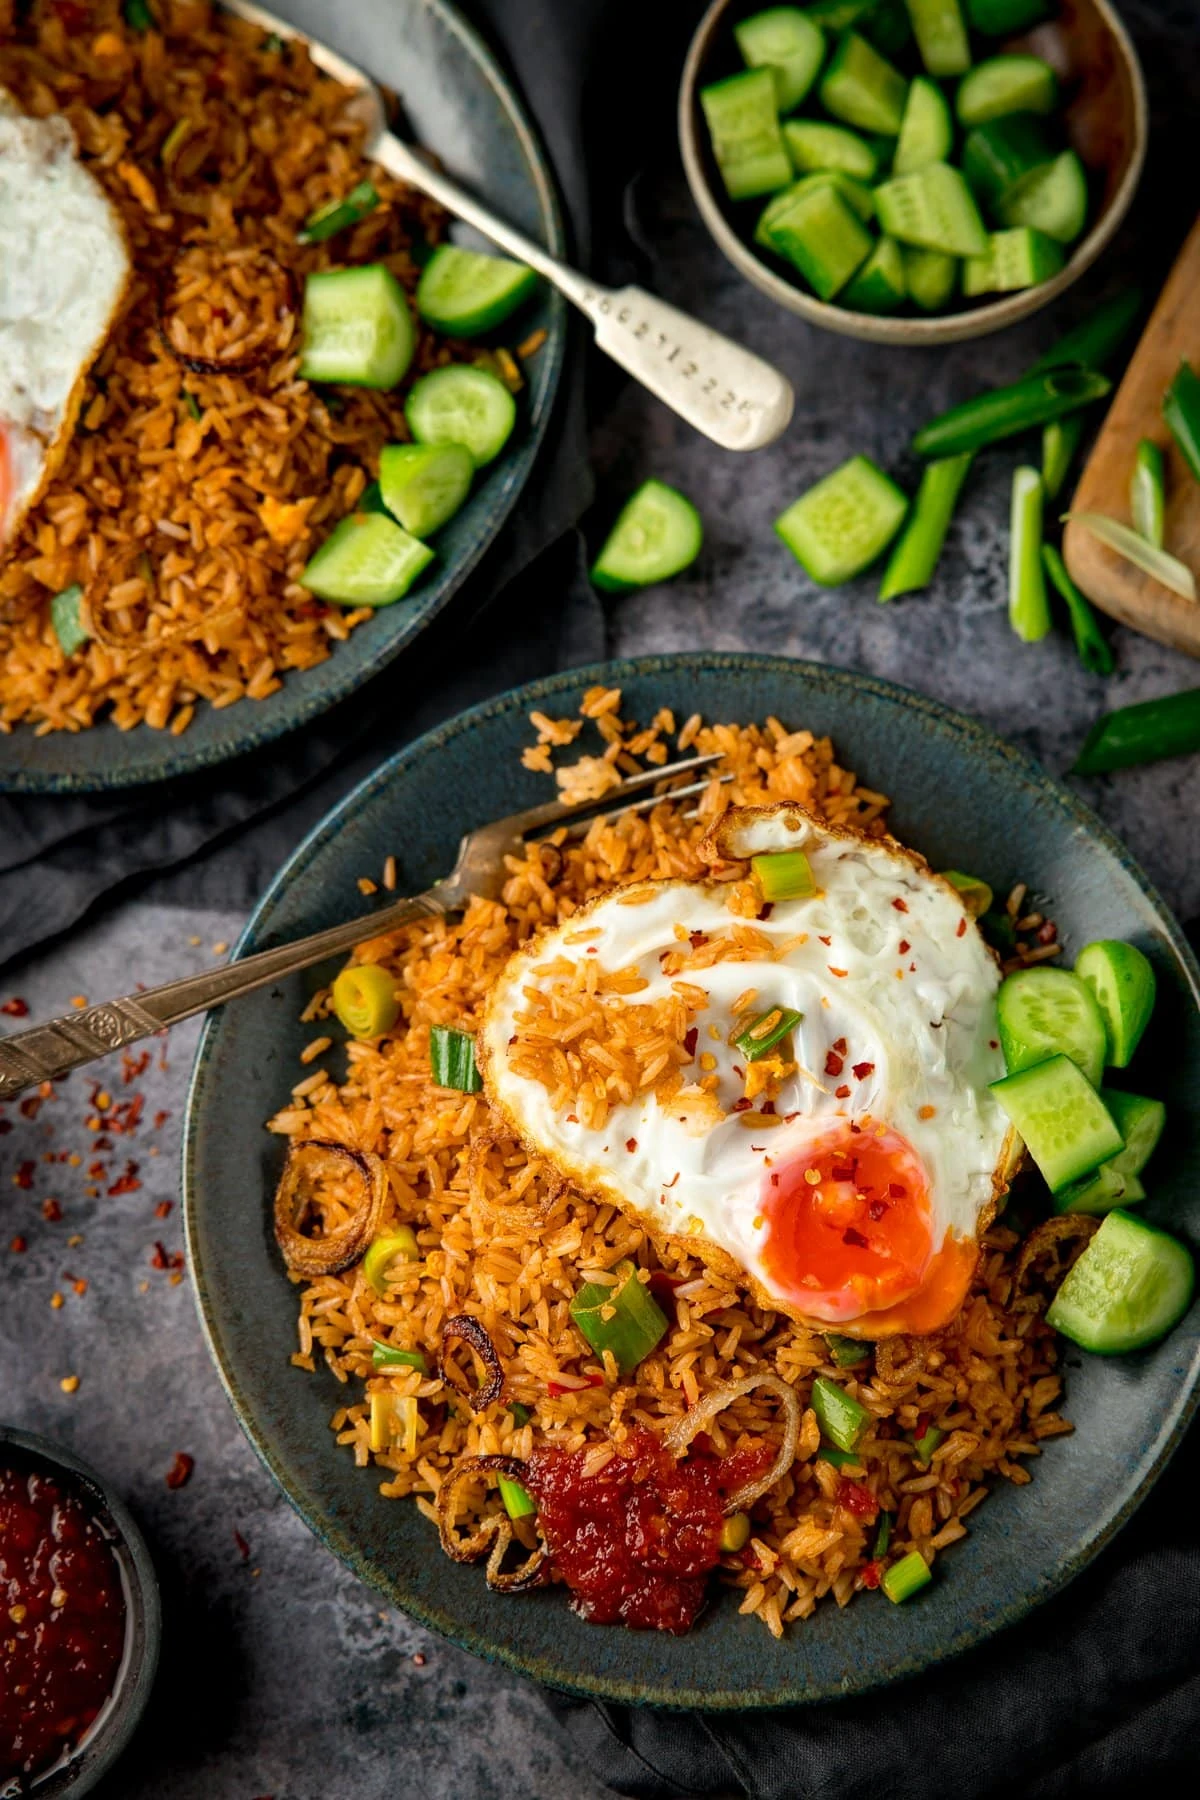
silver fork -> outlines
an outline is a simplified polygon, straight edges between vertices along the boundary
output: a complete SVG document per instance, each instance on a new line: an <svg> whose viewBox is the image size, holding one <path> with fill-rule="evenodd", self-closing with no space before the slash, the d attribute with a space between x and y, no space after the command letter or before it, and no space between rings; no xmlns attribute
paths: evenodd
<svg viewBox="0 0 1200 1800"><path fill-rule="evenodd" d="M725 449L750 450L770 444L784 432L793 412L794 391L782 372L728 338L637 286L609 290L564 264L428 164L412 148L389 133L381 91L359 68L298 28L248 0L218 0L224 10L278 36L303 42L318 68L355 93L354 110L365 126L364 154L400 180L424 192L518 260L535 269L590 319L598 346L680 416ZM339 23L348 34L355 30L354 8L347 3L339 11Z"/></svg>
<svg viewBox="0 0 1200 1800"><path fill-rule="evenodd" d="M0 1100L10 1099L30 1087L59 1078L122 1047L340 953L422 917L436 917L462 908L472 896L498 900L507 876L503 859L519 852L531 835L568 824L576 836L597 818L614 818L651 809L665 799L676 801L700 793L709 785L710 775L666 791L662 785L717 763L719 752L683 759L625 780L616 797L573 804L547 802L478 828L462 837L453 871L423 894L394 901L371 914L347 921L293 942L129 996L102 1003L0 1039Z"/></svg>

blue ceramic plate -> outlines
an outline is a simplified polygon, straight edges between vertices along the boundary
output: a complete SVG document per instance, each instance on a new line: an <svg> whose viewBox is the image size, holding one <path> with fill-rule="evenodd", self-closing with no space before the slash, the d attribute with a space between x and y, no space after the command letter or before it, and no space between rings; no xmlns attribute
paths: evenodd
<svg viewBox="0 0 1200 1800"><path fill-rule="evenodd" d="M0 791L93 791L175 777L247 752L305 723L351 693L413 641L446 605L488 548L511 513L530 473L547 425L562 368L566 333L565 301L548 292L521 316L522 334L543 326L548 340L528 367L528 384L519 401L519 426L506 452L476 485L467 504L437 537L438 558L410 599L382 609L314 669L289 674L276 695L218 710L202 704L186 733L179 737L143 726L124 733L108 722L81 733L38 736L28 727L0 737ZM447 172L556 254L566 253L563 228L549 164L518 98L480 38L446 0L360 0L336 7L324 0L272 0L276 13L337 50L399 96L413 139L437 154Z"/></svg>
<svg viewBox="0 0 1200 1800"><path fill-rule="evenodd" d="M1164 1465L1194 1408L1200 1368L1200 1304L1158 1349L1123 1360L1069 1357L1067 1410L1077 1433L1049 1444L1028 1488L1003 1484L971 1520L970 1538L939 1560L935 1584L903 1608L864 1594L842 1613L830 1603L779 1643L723 1595L687 1638L588 1626L572 1614L560 1589L510 1599L489 1594L479 1570L447 1561L416 1506L380 1498L375 1479L336 1446L327 1421L344 1394L331 1375L312 1377L287 1366L295 1341L296 1297L273 1246L270 1203L283 1153L262 1122L287 1099L310 1028L298 1021L308 995L334 973L330 965L235 1004L207 1023L192 1084L183 1160L189 1259L211 1348L243 1428L295 1507L330 1547L392 1602L462 1645L556 1686L612 1700L719 1709L781 1706L863 1692L952 1656L1019 1618L1077 1574L1130 1516ZM1153 1037L1172 1052L1154 1065L1153 1088L1170 1106L1169 1140L1156 1158L1149 1216L1200 1238L1196 1093L1200 1077L1200 972L1175 922L1128 857L1093 814L1031 762L967 719L892 685L851 673L776 658L700 653L573 671L516 691L439 728L384 766L331 814L281 871L238 947L244 953L339 921L361 905L355 878L396 853L404 891L419 891L449 868L461 832L545 796L546 781L518 766L531 707L566 715L593 682L622 686L625 716L646 720L663 703L716 720L758 721L768 714L834 737L842 759L869 786L894 796L893 829L938 865L976 870L1002 892L1021 879L1052 908L1070 954L1096 936L1134 939L1155 961L1161 990Z"/></svg>

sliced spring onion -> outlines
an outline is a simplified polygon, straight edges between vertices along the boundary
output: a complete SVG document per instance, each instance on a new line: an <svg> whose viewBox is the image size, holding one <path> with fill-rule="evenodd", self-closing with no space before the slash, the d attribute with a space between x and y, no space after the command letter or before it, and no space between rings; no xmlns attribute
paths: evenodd
<svg viewBox="0 0 1200 1800"><path fill-rule="evenodd" d="M1096 369L1104 367L1115 355L1130 332L1142 308L1143 296L1139 288L1129 286L1092 311L1080 324L1064 334L1032 366L1029 375L1041 374L1053 369L1074 366Z"/></svg>
<svg viewBox="0 0 1200 1800"><path fill-rule="evenodd" d="M851 1367L868 1360L871 1354L871 1345L861 1340L835 1333L825 1333L825 1340L832 1360L837 1367Z"/></svg>
<svg viewBox="0 0 1200 1800"><path fill-rule="evenodd" d="M1151 440L1144 438L1138 444L1131 481L1130 494L1131 512L1134 529L1148 542L1160 550L1164 543L1165 492L1164 465L1161 449Z"/></svg>
<svg viewBox="0 0 1200 1800"><path fill-rule="evenodd" d="M537 1511L537 1505L533 1498L522 1484L514 1478L501 1474L498 1478L498 1486L502 1502L509 1517L514 1520L534 1515Z"/></svg>
<svg viewBox="0 0 1200 1800"><path fill-rule="evenodd" d="M434 1084L440 1087L470 1093L482 1092L482 1081L475 1061L475 1040L472 1034L446 1026L432 1026L430 1033L430 1064Z"/></svg>
<svg viewBox="0 0 1200 1800"><path fill-rule="evenodd" d="M1064 514L1064 519L1077 522L1112 549L1166 587L1186 599L1196 601L1197 593L1195 579L1190 569L1175 557L1149 543L1131 528L1104 515L1088 511Z"/></svg>
<svg viewBox="0 0 1200 1800"><path fill-rule="evenodd" d="M296 241L304 245L322 242L367 217L380 203L378 192L368 179L356 184L343 198L326 203L310 214L301 230L296 235Z"/></svg>
<svg viewBox="0 0 1200 1800"><path fill-rule="evenodd" d="M1111 674L1116 662L1111 647L1104 636L1091 605L1071 579L1056 547L1047 544L1042 547L1043 566L1055 589L1066 603L1077 652L1081 663L1089 672L1101 675Z"/></svg>
<svg viewBox="0 0 1200 1800"><path fill-rule="evenodd" d="M912 1551L885 1571L881 1581L882 1590L893 1603L903 1603L931 1581L932 1577L929 1567L919 1552Z"/></svg>
<svg viewBox="0 0 1200 1800"><path fill-rule="evenodd" d="M816 1453L817 1459L827 1462L831 1467L841 1470L849 1467L862 1468L862 1459L856 1452L844 1450L821 1442Z"/></svg>
<svg viewBox="0 0 1200 1800"><path fill-rule="evenodd" d="M373 1453L398 1450L407 1457L415 1456L419 1434L419 1406L415 1397L398 1395L384 1389L370 1395L369 1432L369 1447Z"/></svg>
<svg viewBox="0 0 1200 1800"><path fill-rule="evenodd" d="M1042 447L1042 477L1047 497L1053 500L1061 490L1082 437L1084 428L1084 416L1081 411L1047 423L1043 428Z"/></svg>
<svg viewBox="0 0 1200 1800"><path fill-rule="evenodd" d="M1009 565L1009 620L1015 634L1025 643L1039 642L1050 631L1051 621L1041 557L1044 491L1040 473L1027 464L1013 471Z"/></svg>
<svg viewBox="0 0 1200 1800"><path fill-rule="evenodd" d="M751 868L759 884L765 901L772 903L810 896L817 890L807 856L800 850L760 854L751 858Z"/></svg>
<svg viewBox="0 0 1200 1800"><path fill-rule="evenodd" d="M913 449L922 456L943 457L980 448L1044 424L1104 397L1113 386L1105 376L1089 369L1066 367L1027 377L1011 385L996 389L953 407L919 431L913 439Z"/></svg>
<svg viewBox="0 0 1200 1800"><path fill-rule="evenodd" d="M1092 776L1200 750L1200 687L1129 706L1104 715L1091 728L1073 767L1073 773Z"/></svg>
<svg viewBox="0 0 1200 1800"><path fill-rule="evenodd" d="M197 397L192 391L185 388L181 391L184 403L191 417L198 422L203 418L203 410Z"/></svg>
<svg viewBox="0 0 1200 1800"><path fill-rule="evenodd" d="M509 1409L515 1425L522 1427L529 1422L532 1417L532 1411L520 1402L512 1402Z"/></svg>
<svg viewBox="0 0 1200 1800"><path fill-rule="evenodd" d="M385 1344L373 1338L372 1363L376 1370L402 1366L414 1368L423 1374L428 1374L428 1364L424 1351L405 1349Z"/></svg>
<svg viewBox="0 0 1200 1800"><path fill-rule="evenodd" d="M994 896L991 887L985 882L971 875L955 870L943 871L943 879L950 883L962 896L964 906L972 917L978 919L990 912Z"/></svg>
<svg viewBox="0 0 1200 1800"><path fill-rule="evenodd" d="M50 603L50 616L51 624L64 655L72 656L91 639L92 633L85 620L83 609L84 590L80 584L75 583L54 595Z"/></svg>
<svg viewBox="0 0 1200 1800"><path fill-rule="evenodd" d="M753 1062L768 1054L801 1022L802 1014L792 1009L772 1008L757 1018L735 1038L734 1045L748 1061Z"/></svg>
<svg viewBox="0 0 1200 1800"><path fill-rule="evenodd" d="M959 494L973 459L971 452L964 452L954 456L930 461L924 470L912 510L888 562L879 591L880 603L927 586L935 571Z"/></svg>
<svg viewBox="0 0 1200 1800"><path fill-rule="evenodd" d="M871 1414L857 1399L832 1380L822 1376L813 1381L811 1403L823 1436L838 1449L848 1452L856 1450L871 1421Z"/></svg>
<svg viewBox="0 0 1200 1800"><path fill-rule="evenodd" d="M886 1555L890 1542L893 1519L891 1513L885 1511L880 1513L874 1543L872 1547L872 1558L878 1559Z"/></svg>
<svg viewBox="0 0 1200 1800"><path fill-rule="evenodd" d="M639 1279L635 1265L627 1260L616 1264L617 1281L611 1286L597 1282L587 1283L577 1291L569 1307L571 1318L592 1349L602 1355L607 1351L612 1353L622 1376L630 1375L659 1342L668 1329L667 1319L646 1287Z"/></svg>
<svg viewBox="0 0 1200 1800"><path fill-rule="evenodd" d="M132 30L143 32L155 29L157 22L147 0L124 0L123 13L125 21Z"/></svg>
<svg viewBox="0 0 1200 1800"><path fill-rule="evenodd" d="M1185 359L1181 364L1163 402L1164 417L1193 475L1200 481L1200 379Z"/></svg>
<svg viewBox="0 0 1200 1800"><path fill-rule="evenodd" d="M342 970L333 982L332 997L335 1015L350 1034L361 1041L377 1038L392 1028L401 1010L396 994L396 978L381 966L374 964L357 964Z"/></svg>
<svg viewBox="0 0 1200 1800"><path fill-rule="evenodd" d="M747 1513L739 1512L731 1515L724 1520L720 1537L720 1548L723 1553L736 1553L741 1551L748 1542L751 1532L751 1521Z"/></svg>
<svg viewBox="0 0 1200 1800"><path fill-rule="evenodd" d="M928 1465L931 1461L934 1452L947 1435L943 1429L930 1425L920 1437L913 1440L913 1447L916 1458L921 1463Z"/></svg>
<svg viewBox="0 0 1200 1800"><path fill-rule="evenodd" d="M376 1294L382 1298L387 1296L391 1269L396 1262L412 1263L420 1260L420 1252L415 1234L409 1226L399 1226L393 1231L376 1238L366 1251L362 1264L364 1276Z"/></svg>

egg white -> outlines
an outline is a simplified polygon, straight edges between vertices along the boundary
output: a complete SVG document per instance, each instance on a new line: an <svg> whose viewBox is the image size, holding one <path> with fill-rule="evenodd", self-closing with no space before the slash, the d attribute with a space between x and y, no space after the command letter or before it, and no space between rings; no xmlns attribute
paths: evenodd
<svg viewBox="0 0 1200 1800"><path fill-rule="evenodd" d="M70 126L60 115L40 120L24 116L4 91L0 89L0 452L5 464L0 490L0 555L60 464L70 439L86 376L119 306L129 275L129 260L120 221L96 179L79 163Z"/></svg>
<svg viewBox="0 0 1200 1800"><path fill-rule="evenodd" d="M973 1240L994 1212L1014 1157L1012 1133L987 1085L1005 1072L994 1020L1000 970L956 891L901 846L826 826L794 805L729 812L709 843L712 858L744 858L761 851L804 848L818 889L813 897L778 903L754 926L772 942L773 955L758 961L726 961L679 977L708 990L708 1007L697 1015L697 1059L705 1050L717 1059L719 1110L693 1102L686 1088L678 1104L645 1095L615 1106L599 1132L555 1110L547 1088L510 1068L507 1051L529 991L548 978L537 973L552 958L597 960L608 971L636 966L648 985L635 999L648 1002L672 992L660 957L681 947L676 927L713 936L737 924L722 882L667 880L619 890L590 904L565 925L542 933L511 959L489 999L480 1044L488 1097L532 1150L547 1157L575 1184L615 1203L657 1238L680 1238L719 1267L741 1271L760 1300L799 1318L811 1318L773 1280L763 1260L762 1194L769 1169L787 1165L836 1127L865 1118L901 1133L919 1156L929 1183L932 1252L950 1237ZM775 1104L782 1123L751 1128L732 1107L743 1091L744 1057L727 1043L735 998L755 987L761 1008L779 1004L804 1015L791 1037L799 1072L785 1079ZM839 1076L824 1071L838 1041L847 1044ZM698 1080L698 1060L684 1074Z"/></svg>

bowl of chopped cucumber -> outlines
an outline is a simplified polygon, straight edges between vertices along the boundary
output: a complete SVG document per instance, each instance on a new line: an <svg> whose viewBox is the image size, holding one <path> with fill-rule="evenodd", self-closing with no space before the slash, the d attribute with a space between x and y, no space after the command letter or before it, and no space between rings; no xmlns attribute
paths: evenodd
<svg viewBox="0 0 1200 1800"><path fill-rule="evenodd" d="M929 346L980 336L1025 318L1070 287L1108 245L1131 204L1145 158L1148 104L1137 54L1109 0L819 0L763 7L755 0L713 0L692 39L679 92L678 124L685 171L698 209L720 249L743 275L784 307L830 330L872 341Z"/></svg>

